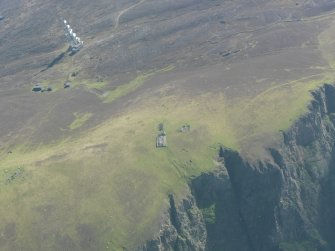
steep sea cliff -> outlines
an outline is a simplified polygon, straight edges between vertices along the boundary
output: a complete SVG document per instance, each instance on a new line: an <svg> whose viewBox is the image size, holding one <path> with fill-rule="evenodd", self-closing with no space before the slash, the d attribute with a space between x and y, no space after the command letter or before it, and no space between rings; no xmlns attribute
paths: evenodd
<svg viewBox="0 0 335 251"><path fill-rule="evenodd" d="M170 195L170 207L166 214L160 231L153 240L149 241L138 250L146 251L171 250L175 251L218 250L237 251L302 250L335 250L335 243L333 227L335 223L335 150L335 89L333 85L326 84L312 93L313 98L308 107L308 112L295 122L290 129L282 133L282 138L277 147L268 149L270 157L265 160L249 162L237 152L221 148L218 158L219 166L212 172L203 174L190 182L190 192L188 196L178 203Z"/></svg>

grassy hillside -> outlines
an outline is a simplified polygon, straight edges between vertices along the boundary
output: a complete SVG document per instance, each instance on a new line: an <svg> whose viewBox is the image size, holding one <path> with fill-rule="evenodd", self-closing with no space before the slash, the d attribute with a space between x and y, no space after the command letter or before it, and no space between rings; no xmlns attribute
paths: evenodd
<svg viewBox="0 0 335 251"><path fill-rule="evenodd" d="M259 155L262 144L268 143L264 138L279 136L279 130L284 130L303 112L310 97L309 90L314 89L321 80L309 81L303 80L277 86L266 91L251 99L237 100L230 100L222 93L205 93L195 97L167 95L163 88L158 96L143 100L134 107L130 107L123 113L88 131L83 131L78 138L70 138L51 144L42 144L38 146L30 146L28 142L17 147L1 157L0 166L1 178L0 193L1 203L0 210L2 217L0 228L4 236L1 240L3 250L23 249L28 250L61 250L66 247L72 250L83 250L98 247L97 250L122 250L123 246L128 248L151 236L157 229L160 215L167 204L166 196L170 193L182 195L185 190L188 179L215 167L215 159L220 144L238 150L245 150L245 146L257 149L254 153ZM155 138L158 132L157 125L163 122L167 133L168 148L155 148ZM91 115L89 113L78 115L69 127L73 129L80 127ZM192 129L188 132L178 131L185 124L189 124ZM16 243L9 242L10 238L17 238Z"/></svg>
<svg viewBox="0 0 335 251"><path fill-rule="evenodd" d="M327 0L312 4L293 1L253 1L247 4L243 1L207 1L191 0L169 1L148 0L138 1L79 1L5 0L0 2L5 18L0 24L0 31L4 38L0 46L0 106L0 250L116 250L131 249L159 231L161 217L168 204L168 194L173 193L179 200L187 190L187 182L192 178L215 167L218 150L221 145L240 151L243 155L252 159L267 158L266 146L275 144L282 130L286 130L306 109L312 89L325 82L332 82L335 77L333 40L334 26L333 5ZM68 55L60 17L66 17L85 42L83 50L72 56ZM168 144L167 148L155 148L159 123L164 123ZM37 83L54 88L51 93L31 93L31 87ZM190 131L180 132L180 127L190 124ZM71 88L63 89L63 83L71 81ZM209 209L207 215L210 219L213 209Z"/></svg>

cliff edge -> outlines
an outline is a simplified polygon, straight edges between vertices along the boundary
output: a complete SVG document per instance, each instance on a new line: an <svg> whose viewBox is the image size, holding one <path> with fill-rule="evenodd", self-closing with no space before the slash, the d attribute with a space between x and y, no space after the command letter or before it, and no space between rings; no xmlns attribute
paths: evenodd
<svg viewBox="0 0 335 251"><path fill-rule="evenodd" d="M326 84L312 93L313 97L307 113L300 118L288 131L282 133L282 139L278 147L268 149L271 158L256 162L250 162L243 158L238 152L221 149L218 168L213 172L203 174L190 182L191 194L176 206L172 196L170 198L170 206L169 213L165 215L167 220L154 240L149 241L140 250L152 251L157 250L230 250L238 251L299 250L335 250L334 233L331 228L335 223L335 217L333 213L335 206L334 196L335 192L334 180L335 176L334 150L335 136L335 86Z"/></svg>

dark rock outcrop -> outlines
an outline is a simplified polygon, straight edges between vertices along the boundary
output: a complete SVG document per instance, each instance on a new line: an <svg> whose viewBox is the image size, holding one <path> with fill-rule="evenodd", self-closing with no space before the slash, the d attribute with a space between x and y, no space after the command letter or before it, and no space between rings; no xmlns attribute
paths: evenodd
<svg viewBox="0 0 335 251"><path fill-rule="evenodd" d="M197 206L196 206L194 198L190 196L182 200L179 206L176 206L174 197L170 194L169 198L170 202L170 208L164 219L161 230L156 238L148 242L138 250L153 251L159 251L163 250L174 251L201 251L205 250L206 240L206 236L207 236L205 224L201 213Z"/></svg>

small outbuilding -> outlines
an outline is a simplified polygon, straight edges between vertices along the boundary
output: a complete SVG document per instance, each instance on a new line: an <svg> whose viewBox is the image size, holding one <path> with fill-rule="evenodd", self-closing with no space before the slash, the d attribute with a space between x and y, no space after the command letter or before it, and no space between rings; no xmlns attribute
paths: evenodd
<svg viewBox="0 0 335 251"><path fill-rule="evenodd" d="M161 132L157 135L156 143L156 147L159 148L163 147L167 147L167 144L166 133L163 131Z"/></svg>
<svg viewBox="0 0 335 251"><path fill-rule="evenodd" d="M159 130L156 140L156 148L168 147L167 146L167 138L166 133L164 129L164 124L162 123L161 122L158 126L158 132Z"/></svg>
<svg viewBox="0 0 335 251"><path fill-rule="evenodd" d="M70 82L66 82L65 84L64 82L64 86L65 90L66 88L70 88L71 87L71 83Z"/></svg>
<svg viewBox="0 0 335 251"><path fill-rule="evenodd" d="M34 87L32 89L33 92L41 92L43 89L41 85L39 84L38 84L34 85Z"/></svg>

